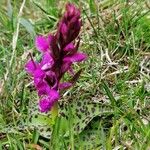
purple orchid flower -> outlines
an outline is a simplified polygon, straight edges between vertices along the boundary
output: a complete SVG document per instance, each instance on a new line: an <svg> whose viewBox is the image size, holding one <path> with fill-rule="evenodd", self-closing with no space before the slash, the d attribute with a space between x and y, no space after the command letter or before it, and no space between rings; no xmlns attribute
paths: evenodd
<svg viewBox="0 0 150 150"><path fill-rule="evenodd" d="M69 88L74 84L70 82L61 82L61 80L63 76L66 72L70 72L71 76L75 76L75 74L72 68L72 64L76 62L80 62L86 59L87 55L78 51L80 41L79 39L76 45L75 41L77 37L78 37L81 26L80 11L73 4L69 3L66 6L66 11L64 15L60 21L58 25L57 31L55 35L50 34L47 36L43 36L41 35L36 37L35 43L36 47L42 54L42 58L40 62L37 62L33 60L32 56L31 55L31 60L26 64L25 68L28 73L32 75L34 82L34 84L40 98L39 104L39 108L41 112L47 112L51 109L55 102L59 100L60 97L59 92L62 90Z"/></svg>

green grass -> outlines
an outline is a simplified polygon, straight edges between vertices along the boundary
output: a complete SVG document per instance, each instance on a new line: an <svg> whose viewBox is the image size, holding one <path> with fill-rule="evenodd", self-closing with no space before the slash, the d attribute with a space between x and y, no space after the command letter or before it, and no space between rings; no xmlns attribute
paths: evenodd
<svg viewBox="0 0 150 150"><path fill-rule="evenodd" d="M36 59L40 58L39 53L35 50L34 39L37 34L45 34L55 31L57 23L64 9L64 5L67 1L63 0L27 1L20 1L2 0L0 3L0 93L0 149L20 150L29 149L44 149L65 150L69 149L74 150L81 150L86 149L94 150L105 149L109 150L116 149L146 150L150 149L150 90L150 20L150 3L146 0L135 0L131 2L124 0L104 0L100 2L92 0L83 1L71 0L81 8L82 12L83 27L81 33L81 43L80 50L88 54L88 61L74 67L78 71L81 67L83 70L79 79L75 86L64 93L61 101L62 105L67 105L68 110L63 112L68 116L68 120L58 116L55 126L50 125L51 118L41 116L39 120L34 117L34 121L30 122L30 117L35 110L31 111L31 106L38 101L38 96L31 83L31 79L24 70L24 66L28 59L29 52L33 53ZM83 123L88 118L80 111L81 119L75 116L78 109L78 102L82 103L88 101L88 108L91 112L91 119L84 124ZM32 128L45 123L53 128L51 139L43 137L44 132L39 132L38 128ZM26 125L29 121L29 126L22 129L18 128L19 124ZM73 129L77 122L80 128L79 132ZM97 111L92 111L93 106Z"/></svg>

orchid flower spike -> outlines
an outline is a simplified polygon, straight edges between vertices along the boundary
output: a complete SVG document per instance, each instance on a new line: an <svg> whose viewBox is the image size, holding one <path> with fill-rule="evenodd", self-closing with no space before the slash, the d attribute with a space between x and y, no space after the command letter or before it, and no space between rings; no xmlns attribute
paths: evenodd
<svg viewBox="0 0 150 150"><path fill-rule="evenodd" d="M55 34L50 34L46 36L41 35L36 37L35 42L36 47L38 51L42 53L42 58L40 62L35 61L32 57L25 66L26 71L33 77L34 85L37 91L40 98L39 104L39 108L41 112L46 112L50 111L54 104L59 100L60 96L60 91L71 87L73 83L69 82L61 82L61 80L63 76L66 72L70 72L73 77L75 74L72 68L72 65L76 62L80 62L86 59L87 55L78 51L80 40L77 43L75 42L77 38L79 39L79 34L81 27L81 21L80 10L74 5L70 3L69 2L66 6L66 10L59 23L58 24L57 30Z"/></svg>

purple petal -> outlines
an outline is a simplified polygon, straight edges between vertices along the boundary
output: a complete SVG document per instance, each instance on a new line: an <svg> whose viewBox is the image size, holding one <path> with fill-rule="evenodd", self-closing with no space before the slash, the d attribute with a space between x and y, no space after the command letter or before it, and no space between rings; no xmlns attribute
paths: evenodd
<svg viewBox="0 0 150 150"><path fill-rule="evenodd" d="M58 82L54 72L51 71L45 72L41 70L36 70L34 77L34 84L38 92L39 97L40 96L46 94L46 95L50 93L52 93L53 89L52 91L50 91L50 87L52 89L57 88L58 84Z"/></svg>
<svg viewBox="0 0 150 150"><path fill-rule="evenodd" d="M80 11L75 7L76 6L70 3L69 2L66 6L66 11L65 16L66 18L70 18L74 16L75 15L80 15Z"/></svg>
<svg viewBox="0 0 150 150"><path fill-rule="evenodd" d="M42 68L39 68L35 70L34 73L34 78L44 78L45 74L46 73L42 70L40 69Z"/></svg>
<svg viewBox="0 0 150 150"><path fill-rule="evenodd" d="M64 49L64 51L70 51L74 50L75 47L73 43L69 43Z"/></svg>
<svg viewBox="0 0 150 150"><path fill-rule="evenodd" d="M46 37L42 36L37 36L35 42L36 48L41 52L46 52L49 48L49 38L47 39Z"/></svg>
<svg viewBox="0 0 150 150"><path fill-rule="evenodd" d="M45 70L49 69L53 66L54 62L54 61L51 55L49 55L51 54L47 52L43 54L42 60L40 64L42 68L40 69Z"/></svg>
<svg viewBox="0 0 150 150"><path fill-rule="evenodd" d="M77 37L79 34L81 26L81 21L77 20L76 22L72 23L70 21L70 25L71 31L69 33L69 37L70 41L73 41L76 37L77 39Z"/></svg>
<svg viewBox="0 0 150 150"><path fill-rule="evenodd" d="M49 112L47 111L51 110L52 107L54 103L52 100L51 102L49 97L46 97L42 99L39 101L39 108L41 112Z"/></svg>
<svg viewBox="0 0 150 150"><path fill-rule="evenodd" d="M50 87L48 85L42 78L34 78L34 84L38 92L38 94L39 96L44 95L45 95L49 92L47 92Z"/></svg>
<svg viewBox="0 0 150 150"><path fill-rule="evenodd" d="M50 90L49 92L50 100L53 101L57 101L59 98L59 93L55 90Z"/></svg>
<svg viewBox="0 0 150 150"><path fill-rule="evenodd" d="M74 13L75 9L76 9L74 5L70 3L69 2L66 6L67 13L71 16L75 14Z"/></svg>
<svg viewBox="0 0 150 150"><path fill-rule="evenodd" d="M33 75L35 71L38 67L38 65L35 61L31 60L27 62L25 66L25 70L29 73Z"/></svg>
<svg viewBox="0 0 150 150"><path fill-rule="evenodd" d="M42 95L47 93L47 89L48 85L44 80L45 74L46 76L45 72L41 71L43 70L37 69L34 73L34 84L38 92L38 95Z"/></svg>
<svg viewBox="0 0 150 150"><path fill-rule="evenodd" d="M68 82L64 82L59 84L59 89L61 90L70 88L72 85L73 84Z"/></svg>
<svg viewBox="0 0 150 150"><path fill-rule="evenodd" d="M87 55L83 53L77 53L71 56L68 56L64 58L64 61L69 62L73 62L71 63L76 62L80 62L86 59L87 57Z"/></svg>
<svg viewBox="0 0 150 150"><path fill-rule="evenodd" d="M61 26L61 32L63 36L66 36L67 34L68 28L67 30L67 25L64 23L62 23Z"/></svg>
<svg viewBox="0 0 150 150"><path fill-rule="evenodd" d="M52 42L54 37L53 35L49 34L47 38L48 43L51 45Z"/></svg>
<svg viewBox="0 0 150 150"><path fill-rule="evenodd" d="M48 94L47 93L47 88L50 88L48 86L43 84L43 86L42 84L40 88L38 85L37 92L38 90L38 95L40 96Z"/></svg>
<svg viewBox="0 0 150 150"><path fill-rule="evenodd" d="M81 22L80 24L79 17L81 16L75 16L71 18L70 22L70 26L71 28L74 27L75 29L79 27L81 27Z"/></svg>
<svg viewBox="0 0 150 150"><path fill-rule="evenodd" d="M59 95L57 91L53 90L49 90L49 93L47 97L47 95L43 98L40 100L39 104L39 108L41 112L46 112L50 111L55 102L59 99Z"/></svg>
<svg viewBox="0 0 150 150"><path fill-rule="evenodd" d="M64 61L62 66L61 69L62 73L64 73L69 70L72 64L72 62L66 61Z"/></svg>

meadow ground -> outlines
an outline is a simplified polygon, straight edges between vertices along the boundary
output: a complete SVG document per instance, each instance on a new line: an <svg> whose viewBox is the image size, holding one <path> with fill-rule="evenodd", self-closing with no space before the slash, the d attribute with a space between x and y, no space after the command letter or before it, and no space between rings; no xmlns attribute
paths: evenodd
<svg viewBox="0 0 150 150"><path fill-rule="evenodd" d="M78 71L82 67L82 72L76 84L70 89L62 93L62 97L59 103L59 116L54 124L52 123L51 114L41 114L38 110L37 105L38 97L33 85L31 78L25 71L24 66L29 58L29 52L39 61L40 55L35 47L34 40L36 35L41 34L54 33L59 19L64 11L66 0L22 0L6 0L1 0L0 3L0 149L19 150L29 149L42 150L48 149L59 150L98 150L103 149L112 150L121 150L125 149L134 150L146 150L150 149L150 59L150 4L148 0L81 0L82 1L74 0L70 1L77 5L81 10L83 25L80 35L81 39L80 50L88 54L88 59L80 65L75 64L74 69ZM65 75L64 80L69 78L69 75Z"/></svg>

